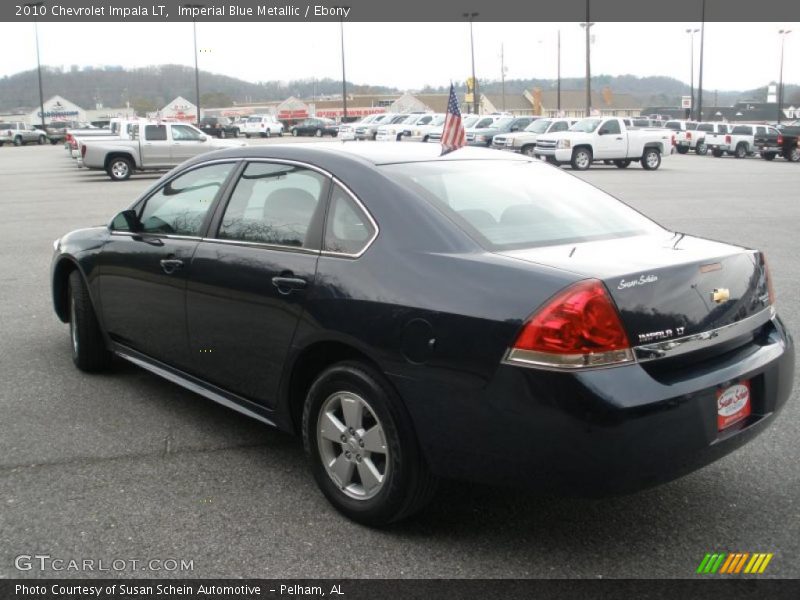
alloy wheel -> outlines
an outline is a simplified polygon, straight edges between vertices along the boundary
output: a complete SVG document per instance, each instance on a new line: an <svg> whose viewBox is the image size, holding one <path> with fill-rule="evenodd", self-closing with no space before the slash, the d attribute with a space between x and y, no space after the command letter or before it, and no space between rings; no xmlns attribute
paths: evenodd
<svg viewBox="0 0 800 600"><path fill-rule="evenodd" d="M373 410L363 397L348 391L331 394L325 401L319 413L317 424L317 444L323 466L331 480L349 497L358 500L367 500L378 494L387 478L389 466L389 452L382 424Z"/></svg>

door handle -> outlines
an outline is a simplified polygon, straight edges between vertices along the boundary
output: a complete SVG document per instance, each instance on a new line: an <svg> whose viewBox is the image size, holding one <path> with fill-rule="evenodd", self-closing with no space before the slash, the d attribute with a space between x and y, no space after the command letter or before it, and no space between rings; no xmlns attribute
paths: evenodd
<svg viewBox="0 0 800 600"><path fill-rule="evenodd" d="M617 137L616 140L621 140L624 138L620 137Z"/></svg>
<svg viewBox="0 0 800 600"><path fill-rule="evenodd" d="M279 293L287 295L294 290L304 290L307 284L306 280L299 278L287 276L276 276L271 279L273 285L278 289Z"/></svg>
<svg viewBox="0 0 800 600"><path fill-rule="evenodd" d="M160 262L161 267L164 272L169 275L181 269L184 264L182 260L178 259L162 259Z"/></svg>

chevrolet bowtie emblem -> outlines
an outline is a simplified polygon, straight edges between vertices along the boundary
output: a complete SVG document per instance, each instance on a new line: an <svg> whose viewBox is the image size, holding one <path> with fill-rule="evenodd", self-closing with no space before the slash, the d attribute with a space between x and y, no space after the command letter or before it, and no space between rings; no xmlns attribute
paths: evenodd
<svg viewBox="0 0 800 600"><path fill-rule="evenodd" d="M729 289L725 288L715 288L711 293L711 298L715 303L720 304L730 299L730 293Z"/></svg>

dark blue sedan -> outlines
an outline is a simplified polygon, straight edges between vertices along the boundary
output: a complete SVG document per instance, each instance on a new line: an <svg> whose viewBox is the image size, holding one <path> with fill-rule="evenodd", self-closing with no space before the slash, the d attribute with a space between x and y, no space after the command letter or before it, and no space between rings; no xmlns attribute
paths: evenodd
<svg viewBox="0 0 800 600"><path fill-rule="evenodd" d="M77 230L56 241L52 270L53 299L58 317L70 326L73 362L85 372L109 368L113 354L248 416L302 436L318 486L336 508L358 522L379 526L420 510L444 477L593 495L630 491L673 479L731 452L766 428L790 397L794 367L793 341L776 313L768 266L761 252L666 230L616 199L569 174L523 156L467 147L440 158L438 147L428 144L298 144L237 148L203 155L172 170L106 226Z"/></svg>

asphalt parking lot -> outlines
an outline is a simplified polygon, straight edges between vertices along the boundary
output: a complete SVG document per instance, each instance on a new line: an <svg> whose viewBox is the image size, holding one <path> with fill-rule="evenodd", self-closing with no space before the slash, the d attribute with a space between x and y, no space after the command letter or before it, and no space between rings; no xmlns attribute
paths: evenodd
<svg viewBox="0 0 800 600"><path fill-rule="evenodd" d="M307 473L301 443L127 364L119 363L112 373L90 376L78 372L71 363L67 327L52 314L48 277L53 240L73 228L105 223L159 176L139 174L126 182L111 182L104 173L78 170L63 147L0 148L0 523L0 577L89 576L93 573L16 571L13 558L22 554L44 554L67 559L192 559L193 572L124 572L131 576L256 577L691 577L706 551L774 552L766 577L800 577L800 465L797 440L800 433L800 385L776 424L747 447L681 480L631 496L601 500L538 497L520 491L446 483L432 505L422 515L385 531L370 530L343 519L328 505ZM800 165L787 162L674 155L656 172L600 166L580 175L672 229L761 248L769 255L780 313L792 332L800 332L800 265L798 250Z"/></svg>

